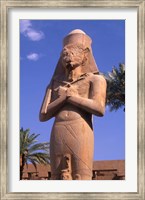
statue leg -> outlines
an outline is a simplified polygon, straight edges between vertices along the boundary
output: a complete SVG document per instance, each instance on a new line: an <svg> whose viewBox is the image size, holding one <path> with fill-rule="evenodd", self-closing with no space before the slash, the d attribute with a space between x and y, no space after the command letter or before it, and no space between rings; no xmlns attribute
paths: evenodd
<svg viewBox="0 0 145 200"><path fill-rule="evenodd" d="M51 173L51 179L54 180L60 180L62 164L62 159L63 149L61 138L62 138L62 134L61 134L63 130L61 130L61 127L56 126L56 124L54 123L51 134L50 143L50 157Z"/></svg>
<svg viewBox="0 0 145 200"><path fill-rule="evenodd" d="M71 179L71 173L72 175L72 179L75 180L80 180L78 179L85 180L91 180L92 178L93 153L94 145L94 137L92 129L85 120L81 119L78 119L73 122L65 123L57 123L53 128L51 136L50 145L50 156L51 162L52 178L56 180L60 180L62 174L63 179L64 179L68 178L68 174L69 172L69 179ZM64 157L65 159L66 166L64 168Z"/></svg>
<svg viewBox="0 0 145 200"><path fill-rule="evenodd" d="M73 157L72 162L73 163L72 170L72 175L74 180L92 180L92 168L91 163L89 166L88 163L85 163L84 160L80 159L82 158L79 159L75 157Z"/></svg>
<svg viewBox="0 0 145 200"><path fill-rule="evenodd" d="M71 149L73 149L72 156L72 173L73 179L78 180L92 180L92 172L93 162L94 144L94 136L92 128L91 128L85 120L80 120L76 125L72 125L71 123L71 128L76 135L77 135L76 140L72 140L72 147L70 144Z"/></svg>

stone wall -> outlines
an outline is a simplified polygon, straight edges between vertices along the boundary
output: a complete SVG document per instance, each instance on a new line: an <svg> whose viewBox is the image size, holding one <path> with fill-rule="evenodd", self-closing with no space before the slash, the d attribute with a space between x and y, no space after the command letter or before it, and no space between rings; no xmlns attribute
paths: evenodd
<svg viewBox="0 0 145 200"><path fill-rule="evenodd" d="M94 161L93 166L92 176L92 180L124 180L125 178L125 161L123 160L110 160L108 161ZM40 165L42 164L37 165L37 170L32 164L28 164L28 166L25 166L23 174L23 180L50 180L51 178L51 170L50 165Z"/></svg>

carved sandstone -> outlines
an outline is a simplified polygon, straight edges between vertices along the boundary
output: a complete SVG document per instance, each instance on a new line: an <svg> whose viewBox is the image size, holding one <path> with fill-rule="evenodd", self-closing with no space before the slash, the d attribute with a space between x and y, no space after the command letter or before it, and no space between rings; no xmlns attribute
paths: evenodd
<svg viewBox="0 0 145 200"><path fill-rule="evenodd" d="M53 180L91 180L92 178L93 150L94 152L94 138L92 122L92 114L103 117L105 109L106 89L106 80L100 75L92 53L91 44L91 38L82 31L80 30L74 30L64 38L62 52L51 81L46 91L40 112L40 121L46 121L55 116L55 121L51 132L50 149L50 153L52 177Z"/></svg>

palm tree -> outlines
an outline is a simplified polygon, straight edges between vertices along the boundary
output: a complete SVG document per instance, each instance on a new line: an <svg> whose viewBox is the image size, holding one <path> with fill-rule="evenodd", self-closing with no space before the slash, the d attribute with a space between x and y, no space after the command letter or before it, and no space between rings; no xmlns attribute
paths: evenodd
<svg viewBox="0 0 145 200"><path fill-rule="evenodd" d="M30 129L23 130L23 128L21 128L20 131L20 180L22 180L22 177L25 164L31 163L33 164L35 168L37 168L37 164L48 164L49 162L49 143L47 142L41 143L37 143L39 142L35 139L41 134L34 134L36 133L30 134Z"/></svg>
<svg viewBox="0 0 145 200"><path fill-rule="evenodd" d="M106 102L109 107L110 107L110 111L117 110L122 107L124 108L124 112L125 110L125 65L123 64L119 64L119 68L113 67L112 71L105 75L104 74L106 81L107 79L107 98Z"/></svg>

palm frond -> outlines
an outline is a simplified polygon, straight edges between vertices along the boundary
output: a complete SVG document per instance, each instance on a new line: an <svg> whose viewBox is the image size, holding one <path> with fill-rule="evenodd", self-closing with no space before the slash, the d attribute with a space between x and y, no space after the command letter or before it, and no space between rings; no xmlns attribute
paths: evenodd
<svg viewBox="0 0 145 200"><path fill-rule="evenodd" d="M49 163L50 158L49 153L49 143L47 142L38 143L37 138L40 134L34 134L36 133L31 134L29 129L24 130L22 127L20 130L20 155L22 159L23 157L23 163L24 165L28 163L32 163L34 166L39 163L45 164Z"/></svg>
<svg viewBox="0 0 145 200"><path fill-rule="evenodd" d="M48 148L49 150L49 143L39 143L35 144L29 147L29 152L32 152L40 150L47 151Z"/></svg>
<svg viewBox="0 0 145 200"><path fill-rule="evenodd" d="M109 71L106 75L105 73L104 76L107 82L107 95L106 104L110 107L110 111L117 110L122 107L125 107L125 65L123 64L119 64L119 68L116 68L115 65L110 73Z"/></svg>

